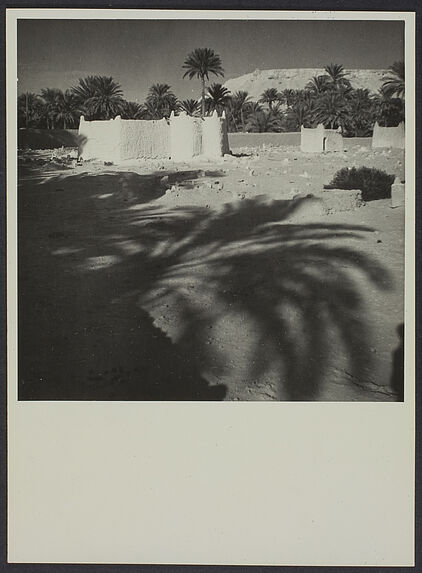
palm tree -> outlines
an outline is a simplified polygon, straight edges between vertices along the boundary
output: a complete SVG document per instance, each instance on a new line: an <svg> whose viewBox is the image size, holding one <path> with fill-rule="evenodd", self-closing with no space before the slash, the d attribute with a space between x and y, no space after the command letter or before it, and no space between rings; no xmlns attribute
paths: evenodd
<svg viewBox="0 0 422 573"><path fill-rule="evenodd" d="M202 84L201 99L201 116L205 116L205 79L209 80L209 74L212 74L223 77L224 73L220 56L215 53L211 48L197 48L188 55L182 67L187 70L182 77L188 76L190 80L195 77L199 78Z"/></svg>
<svg viewBox="0 0 422 573"><path fill-rule="evenodd" d="M159 115L158 109L157 108L154 104L147 100L146 100L142 106L141 105L143 115L145 119L158 119Z"/></svg>
<svg viewBox="0 0 422 573"><path fill-rule="evenodd" d="M63 122L63 129L67 129L67 127L74 126L81 115L76 96L70 90L66 90L63 94L61 91L57 98L57 104L56 119Z"/></svg>
<svg viewBox="0 0 422 573"><path fill-rule="evenodd" d="M346 102L343 96L336 92L330 91L325 93L316 100L315 105L315 109L313 115L314 122L322 123L326 128L334 129L340 126L343 126L347 118L347 109Z"/></svg>
<svg viewBox="0 0 422 573"><path fill-rule="evenodd" d="M295 131L300 130L301 126L308 126L312 121L312 110L313 112L312 104L300 98L298 98L288 107L287 111L286 116L288 128Z"/></svg>
<svg viewBox="0 0 422 573"><path fill-rule="evenodd" d="M239 90L233 94L232 99L231 97L232 103L232 111L235 113L239 112L240 116L240 120L243 132L245 129L244 113L247 106L250 102L250 97L247 91Z"/></svg>
<svg viewBox="0 0 422 573"><path fill-rule="evenodd" d="M280 101L281 94L278 92L276 88L268 88L262 93L260 98L258 101L261 103L267 103L269 107L269 110L272 111L272 106L274 102L279 101Z"/></svg>
<svg viewBox="0 0 422 573"><path fill-rule="evenodd" d="M347 117L345 121L345 127L348 135L356 137L362 137L371 136L372 128L375 118L375 108L374 103L370 96L368 89L355 89L350 91L346 99L347 111Z"/></svg>
<svg viewBox="0 0 422 573"><path fill-rule="evenodd" d="M283 90L282 95L287 106L289 106L293 104L295 97L295 90L294 90L290 88Z"/></svg>
<svg viewBox="0 0 422 573"><path fill-rule="evenodd" d="M142 105L136 102L128 101L124 101L122 109L121 115L123 119L144 119L145 115L145 111L142 106Z"/></svg>
<svg viewBox="0 0 422 573"><path fill-rule="evenodd" d="M262 133L267 132L277 132L281 131L281 127L282 123L280 116L272 111L261 110L253 113L248 117L247 128L248 131Z"/></svg>
<svg viewBox="0 0 422 573"><path fill-rule="evenodd" d="M180 110L185 112L186 114L190 116L194 116L197 114L199 107L199 103L197 100L193 99L188 99L186 100L181 101L183 102L179 102L179 108Z"/></svg>
<svg viewBox="0 0 422 573"><path fill-rule="evenodd" d="M405 70L404 61L398 61L389 67L389 73L384 77L384 81L381 88L383 92L387 97L391 97L396 96L403 99L405 95Z"/></svg>
<svg viewBox="0 0 422 573"><path fill-rule="evenodd" d="M404 100L400 98L394 98L387 96L381 87L378 93L373 96L372 99L375 110L375 118L381 126L389 127L396 126L405 119L405 115Z"/></svg>
<svg viewBox="0 0 422 573"><path fill-rule="evenodd" d="M79 85L72 88L72 92L76 97L79 104L88 115L93 119L109 119L121 113L124 105L123 94L120 84L114 81L112 77L100 76L90 76L79 80Z"/></svg>
<svg viewBox="0 0 422 573"><path fill-rule="evenodd" d="M177 98L171 90L171 86L167 84L155 84L150 87L146 101L154 111L157 120L169 116L171 112L177 110Z"/></svg>
<svg viewBox="0 0 422 573"><path fill-rule="evenodd" d="M41 90L41 96L44 102L44 109L46 117L47 123L47 129L54 129L55 125L55 121L58 109L58 100L64 95L60 89L52 88L45 88Z"/></svg>
<svg viewBox="0 0 422 573"><path fill-rule="evenodd" d="M33 124L39 122L43 114L43 103L40 99L39 96L31 92L27 92L18 96L17 106L18 110L18 123L19 127L29 127Z"/></svg>
<svg viewBox="0 0 422 573"><path fill-rule="evenodd" d="M305 85L305 90L311 93L315 96L321 95L323 93L327 90L329 86L331 81L329 75L321 75L312 77L310 81Z"/></svg>
<svg viewBox="0 0 422 573"><path fill-rule="evenodd" d="M209 112L213 112L215 109L219 114L224 110L227 104L230 97L230 91L219 83L213 83L208 89L206 96L206 107Z"/></svg>
<svg viewBox="0 0 422 573"><path fill-rule="evenodd" d="M327 74L330 79L332 84L335 89L339 88L341 86L345 87L346 86L350 86L350 81L346 77L346 73L343 66L338 64L331 63L324 68L324 70Z"/></svg>

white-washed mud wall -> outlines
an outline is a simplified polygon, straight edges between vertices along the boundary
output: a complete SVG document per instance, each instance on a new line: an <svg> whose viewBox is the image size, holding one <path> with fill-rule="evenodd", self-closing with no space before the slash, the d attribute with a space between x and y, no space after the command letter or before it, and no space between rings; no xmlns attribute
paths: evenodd
<svg viewBox="0 0 422 573"><path fill-rule="evenodd" d="M81 117L79 129L79 135L82 142L79 154L85 159L96 159L118 163L126 160L142 158L170 158L175 161L186 161L196 156L204 156L212 158L220 157L229 151L227 128L225 117L219 118L215 112L212 117L200 118L194 118L182 113L178 116L171 115L170 120L123 120L118 116L114 120L102 121L86 121Z"/></svg>
<svg viewBox="0 0 422 573"><path fill-rule="evenodd" d="M79 156L85 160L92 159L98 159L106 161L116 162L120 162L120 122L119 118L106 121L102 120L94 121L85 121L83 116L81 116L78 134L79 136Z"/></svg>
<svg viewBox="0 0 422 573"><path fill-rule="evenodd" d="M323 148L324 151L343 151L344 147L343 146L343 138L341 133L336 130L332 130L324 129Z"/></svg>
<svg viewBox="0 0 422 573"><path fill-rule="evenodd" d="M199 118L193 118L184 113L176 116L172 113L170 120L170 144L171 158L175 161L184 161L201 154L202 144L202 128L201 124L203 120Z"/></svg>
<svg viewBox="0 0 422 573"><path fill-rule="evenodd" d="M317 128L306 128L301 125L301 151L306 152L322 152L323 150L324 128L322 124L318 124Z"/></svg>
<svg viewBox="0 0 422 573"><path fill-rule="evenodd" d="M404 123L400 123L397 127L380 127L376 121L373 129L372 146L374 148L387 147L403 149L405 148L405 128Z"/></svg>
<svg viewBox="0 0 422 573"><path fill-rule="evenodd" d="M343 151L343 138L341 133L336 130L325 129L322 123L315 128L305 128L301 125L301 151L306 152L341 151Z"/></svg>
<svg viewBox="0 0 422 573"><path fill-rule="evenodd" d="M202 139L202 154L207 157L220 157L229 151L227 128L225 116L219 118L215 113L213 116L204 118L203 122Z"/></svg>
<svg viewBox="0 0 422 573"><path fill-rule="evenodd" d="M141 158L163 158L168 159L170 156L170 140L169 127L165 119L159 120L121 120L120 141L120 161Z"/></svg>

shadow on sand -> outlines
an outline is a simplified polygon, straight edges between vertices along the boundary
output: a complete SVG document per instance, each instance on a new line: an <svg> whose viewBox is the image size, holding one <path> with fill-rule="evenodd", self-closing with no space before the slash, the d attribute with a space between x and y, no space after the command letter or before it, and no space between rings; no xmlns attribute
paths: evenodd
<svg viewBox="0 0 422 573"><path fill-rule="evenodd" d="M228 357L207 344L211 329L225 317L237 315L253 325L253 345L245 358L249 378L258 379L272 368L277 368L281 393L288 400L317 400L333 350L333 341L342 349L350 376L361 380L371 368L372 357L360 281L364 280L381 290L390 288L389 274L374 260L348 246L348 242L371 231L368 227L330 224L294 223L291 218L307 199L267 201L259 197L225 205L218 213L201 207L168 208L150 203L166 191L161 182L164 172L147 175L118 173L66 175L22 187L19 200L19 399L27 400L222 400L227 393L224 384L210 384L203 372L223 372ZM178 319L178 334L170 337L163 326L176 307ZM190 182L199 176L197 171L169 173L169 181ZM152 303L159 312L159 323L147 310ZM208 296L212 304L199 304Z"/></svg>

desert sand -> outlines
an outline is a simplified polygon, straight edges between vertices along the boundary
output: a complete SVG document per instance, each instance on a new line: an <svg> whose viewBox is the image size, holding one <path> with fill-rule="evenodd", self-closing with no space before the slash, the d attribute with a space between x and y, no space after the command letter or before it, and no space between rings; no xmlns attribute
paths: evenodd
<svg viewBox="0 0 422 573"><path fill-rule="evenodd" d="M392 208L389 198L364 204L329 207L329 192L322 189L340 167L368 165L404 178L404 153L400 150L371 150L369 140L348 140L345 153L303 154L296 145L231 147L233 154L211 162L200 157L186 165L158 160L134 161L116 166L93 162L76 163L76 149L19 152L18 218L19 225L19 398L24 399L94 400L249 400L394 401L400 397L400 329L403 322L404 294L404 207Z"/></svg>

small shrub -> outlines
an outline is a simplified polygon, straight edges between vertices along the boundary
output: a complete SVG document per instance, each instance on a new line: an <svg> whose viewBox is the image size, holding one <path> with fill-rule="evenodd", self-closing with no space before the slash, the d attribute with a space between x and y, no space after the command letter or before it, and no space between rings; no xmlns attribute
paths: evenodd
<svg viewBox="0 0 422 573"><path fill-rule="evenodd" d="M326 189L342 189L346 190L359 189L362 193L362 200L369 201L391 197L391 185L393 184L395 177L375 168L361 167L359 168L343 168L336 173L330 184L323 187Z"/></svg>

